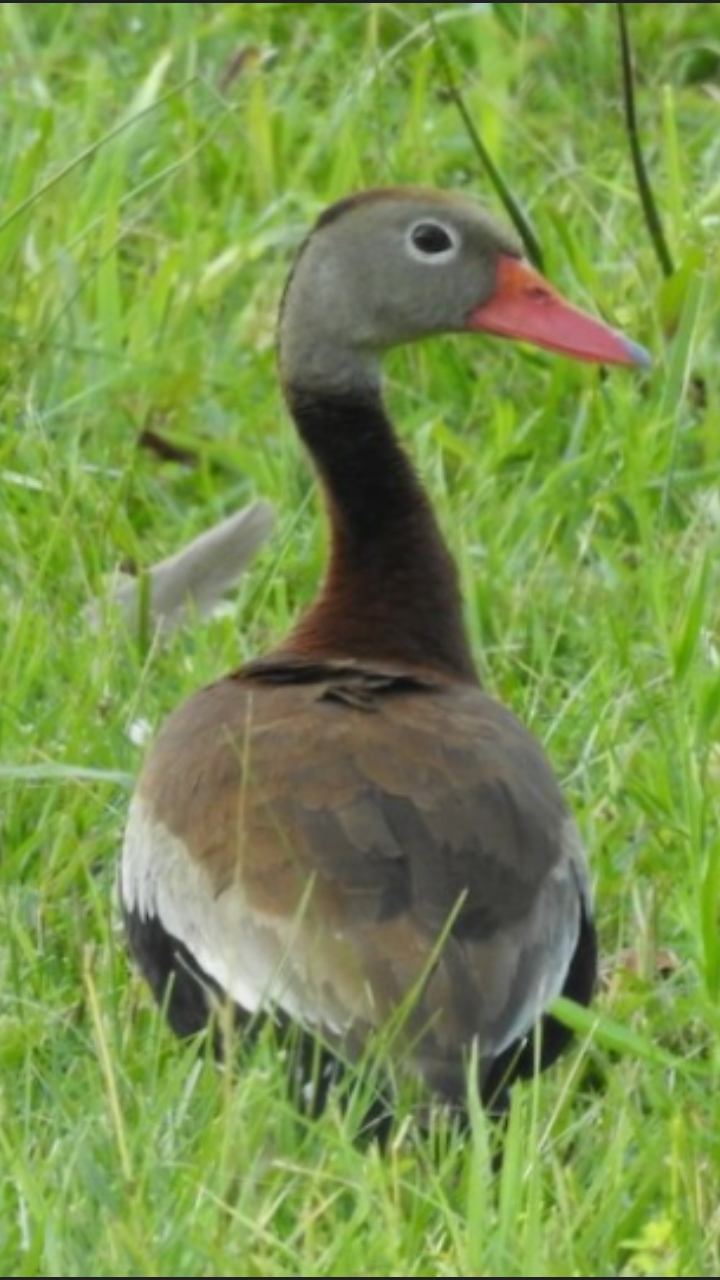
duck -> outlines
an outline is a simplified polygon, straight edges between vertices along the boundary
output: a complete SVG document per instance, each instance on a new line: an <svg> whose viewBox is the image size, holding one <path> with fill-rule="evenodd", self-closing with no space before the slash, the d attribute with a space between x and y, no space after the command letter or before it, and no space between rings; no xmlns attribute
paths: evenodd
<svg viewBox="0 0 720 1280"><path fill-rule="evenodd" d="M557 996L588 1006L595 990L598 951L588 864L578 828L542 745L511 711L481 686L466 632L458 576L424 487L391 422L383 395L382 356L396 346L446 334L505 337L600 365L648 366L648 352L607 324L569 303L527 262L517 239L468 194L396 186L355 192L323 211L296 255L280 306L277 362L281 393L324 492L331 548L318 596L276 647L190 697L167 718L145 760L130 805L118 877L128 949L177 1036L197 1035L230 1009L234 1025L251 1033L260 1021L322 1046L323 1055L353 1068L383 1045L392 1079L412 1081L429 1104L467 1115L469 1089L491 1110L516 1082L552 1065L572 1036L551 1010Z"/></svg>

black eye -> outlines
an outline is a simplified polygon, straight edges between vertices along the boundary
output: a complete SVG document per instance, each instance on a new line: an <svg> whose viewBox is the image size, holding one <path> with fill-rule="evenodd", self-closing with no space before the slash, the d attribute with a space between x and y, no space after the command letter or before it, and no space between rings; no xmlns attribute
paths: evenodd
<svg viewBox="0 0 720 1280"><path fill-rule="evenodd" d="M454 242L447 230L442 225L432 222L420 222L412 229L410 238L413 245L422 255L431 256L446 253L454 248Z"/></svg>

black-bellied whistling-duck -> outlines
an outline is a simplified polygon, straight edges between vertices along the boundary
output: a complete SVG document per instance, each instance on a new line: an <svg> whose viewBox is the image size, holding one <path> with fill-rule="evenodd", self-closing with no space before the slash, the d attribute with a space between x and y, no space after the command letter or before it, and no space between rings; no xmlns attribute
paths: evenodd
<svg viewBox="0 0 720 1280"><path fill-rule="evenodd" d="M319 597L288 638L269 654L197 694L168 719L147 761L132 803L122 859L121 896L131 949L176 1032L191 1033L203 1026L219 994L229 999L242 1017L263 1011L312 1033L351 1062L361 1056L378 1031L408 1006L390 1049L396 1065L423 1080L429 1094L462 1109L471 1050L479 1063L481 1096L488 1102L508 1080L553 1061L566 1039L565 1029L546 1015L540 1049L531 1042L549 1004L561 993L587 1004L596 973L596 949L585 860L576 828L541 746L507 709L481 690L466 637L455 570L422 487L388 420L381 393L380 359L387 348L440 333L499 333L595 362L644 365L646 353L607 326L567 305L523 259L515 239L468 199L424 189L388 189L354 195L325 211L298 256L285 293L279 329L279 366L284 395L327 495L332 541L329 569Z"/></svg>

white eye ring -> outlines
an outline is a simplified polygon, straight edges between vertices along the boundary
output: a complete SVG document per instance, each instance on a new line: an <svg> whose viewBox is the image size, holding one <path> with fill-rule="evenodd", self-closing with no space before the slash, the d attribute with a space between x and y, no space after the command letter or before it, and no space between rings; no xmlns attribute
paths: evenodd
<svg viewBox="0 0 720 1280"><path fill-rule="evenodd" d="M442 265L454 259L457 255L459 248L459 238L454 229L434 218L424 218L416 222L409 228L406 238L406 247L409 255L417 261L427 265Z"/></svg>

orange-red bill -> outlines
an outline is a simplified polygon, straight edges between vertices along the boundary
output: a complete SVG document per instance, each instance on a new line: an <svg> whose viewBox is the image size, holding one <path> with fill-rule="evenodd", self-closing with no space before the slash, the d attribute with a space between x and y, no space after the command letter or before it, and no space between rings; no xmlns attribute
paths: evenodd
<svg viewBox="0 0 720 1280"><path fill-rule="evenodd" d="M648 368L652 362L648 352L601 321L571 305L552 289L542 276L523 260L502 255L499 261L495 293L487 302L470 313L467 322L468 329L509 337L566 354L576 359L606 364L635 365Z"/></svg>

